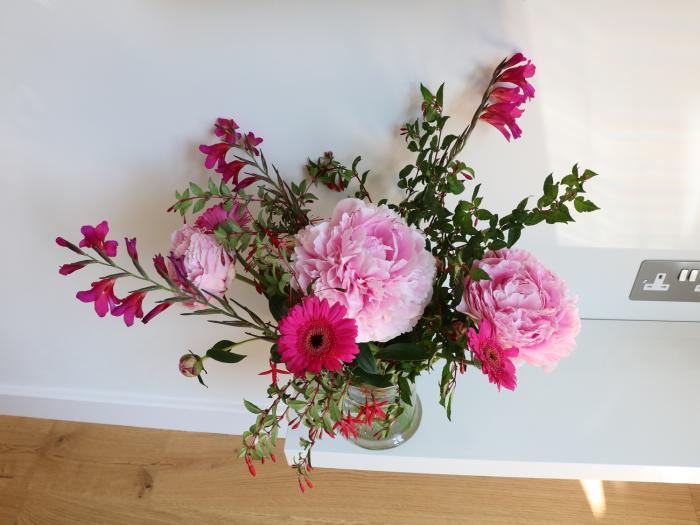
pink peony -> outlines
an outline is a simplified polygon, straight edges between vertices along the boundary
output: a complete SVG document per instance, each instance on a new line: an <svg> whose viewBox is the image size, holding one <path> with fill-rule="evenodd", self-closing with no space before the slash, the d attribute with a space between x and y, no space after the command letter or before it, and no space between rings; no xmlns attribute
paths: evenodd
<svg viewBox="0 0 700 525"><path fill-rule="evenodd" d="M580 330L580 322L575 298L569 297L566 284L557 276L526 251L518 249L504 249L494 252L489 252L476 265L488 273L491 280L466 281L463 299L457 309L476 320L487 319L493 323L499 343L504 347L515 347L519 349L518 361L544 367L548 371L553 369L561 358L569 354L575 348L575 339Z"/></svg>
<svg viewBox="0 0 700 525"><path fill-rule="evenodd" d="M216 240L214 236L190 225L185 225L173 233L171 255L167 262L170 279L178 283L186 290L188 281L201 290L217 296L223 296L235 275L235 269L232 258Z"/></svg>
<svg viewBox="0 0 700 525"><path fill-rule="evenodd" d="M468 329L468 337L469 347L481 363L483 374L488 375L490 382L497 385L499 392L502 386L512 391L517 387L516 370L512 360L519 354L518 348L503 348L498 339L491 322L483 318L479 323L478 332L473 328Z"/></svg>
<svg viewBox="0 0 700 525"><path fill-rule="evenodd" d="M418 229L408 226L400 216L386 207L369 204L357 199L347 198L338 203L329 220L309 226L297 234L294 253L292 258L296 278L291 282L305 291L310 284L315 295L347 307L349 317L354 318L358 327L357 342L386 341L412 329L418 321L431 298L436 268L433 256L425 248L425 237Z"/></svg>
<svg viewBox="0 0 700 525"><path fill-rule="evenodd" d="M345 307L337 303L330 306L327 300L316 297L304 297L301 304L295 305L279 323L280 336L278 346L281 358L290 372L300 376L307 372L318 374L323 369L339 371L345 362L352 362L359 350L355 340L357 328L354 320L346 318L347 311Z"/></svg>

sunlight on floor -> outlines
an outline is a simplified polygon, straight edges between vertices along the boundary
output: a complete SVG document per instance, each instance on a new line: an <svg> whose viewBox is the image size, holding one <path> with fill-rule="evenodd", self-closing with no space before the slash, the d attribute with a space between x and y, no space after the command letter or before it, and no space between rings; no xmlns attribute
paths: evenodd
<svg viewBox="0 0 700 525"><path fill-rule="evenodd" d="M603 482L600 480L579 480L585 494L594 517L601 517L605 514L606 508L606 503Z"/></svg>

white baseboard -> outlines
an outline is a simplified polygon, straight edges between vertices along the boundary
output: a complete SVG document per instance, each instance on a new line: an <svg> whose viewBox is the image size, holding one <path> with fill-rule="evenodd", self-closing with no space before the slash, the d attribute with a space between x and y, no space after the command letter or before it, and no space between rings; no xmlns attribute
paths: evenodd
<svg viewBox="0 0 700 525"><path fill-rule="evenodd" d="M180 398L135 396L127 394L85 390L10 386L0 385L0 414L30 417L164 429L227 434L240 434L252 424L254 416L246 411L242 403L207 400L206 404Z"/></svg>

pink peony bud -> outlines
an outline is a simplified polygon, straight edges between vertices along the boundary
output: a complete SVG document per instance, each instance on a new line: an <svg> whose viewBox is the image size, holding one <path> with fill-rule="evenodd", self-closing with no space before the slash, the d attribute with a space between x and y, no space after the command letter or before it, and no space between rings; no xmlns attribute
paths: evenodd
<svg viewBox="0 0 700 525"><path fill-rule="evenodd" d="M179 361L179 369L181 374L186 377L196 377L200 375L203 369L202 359L198 356L194 354L190 353L182 356Z"/></svg>

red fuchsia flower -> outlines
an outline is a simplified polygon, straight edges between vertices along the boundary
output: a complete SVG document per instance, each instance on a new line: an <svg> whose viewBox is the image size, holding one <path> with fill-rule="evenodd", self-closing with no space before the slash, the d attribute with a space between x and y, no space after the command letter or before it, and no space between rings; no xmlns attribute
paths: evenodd
<svg viewBox="0 0 700 525"><path fill-rule="evenodd" d="M200 145L199 150L206 155L205 166L208 169L212 169L216 164L218 169L220 169L226 164L225 157L231 147L228 143L218 143L210 145Z"/></svg>
<svg viewBox="0 0 700 525"><path fill-rule="evenodd" d="M153 318L171 306L174 303L168 302L164 302L157 305L144 316L142 320L142 323L146 324Z"/></svg>
<svg viewBox="0 0 700 525"><path fill-rule="evenodd" d="M280 336L278 346L281 358L289 371L299 376L306 372L319 373L323 367L328 370L340 370L345 362L352 362L359 351L355 340L357 336L357 326L354 320L346 318L347 310L343 305L336 303L330 306L328 300L311 297L304 297L301 304L295 305L279 323Z"/></svg>
<svg viewBox="0 0 700 525"><path fill-rule="evenodd" d="M259 155L259 151L256 147L263 142L263 139L255 136L253 132L248 132L245 136L243 142L243 146L248 152L257 156Z"/></svg>
<svg viewBox="0 0 700 525"><path fill-rule="evenodd" d="M76 271L81 269L92 261L80 261L78 262L65 264L61 266L59 270L59 274L66 276L71 274Z"/></svg>
<svg viewBox="0 0 700 525"><path fill-rule="evenodd" d="M375 418L382 420L386 417L386 413L380 408L388 403L384 401L377 403L375 399L371 399L371 403L367 398L365 404L360 407L357 416L357 420L363 419L364 423L371 427Z"/></svg>
<svg viewBox="0 0 700 525"><path fill-rule="evenodd" d="M233 180L234 184L238 184L239 174L242 169L249 163L237 159L227 163L219 164L216 171L222 175L222 179L224 183L228 183L231 180Z"/></svg>
<svg viewBox="0 0 700 525"><path fill-rule="evenodd" d="M130 258L134 261L138 261L138 254L136 248L136 238L131 239L125 238L125 243L128 254Z"/></svg>
<svg viewBox="0 0 700 525"><path fill-rule="evenodd" d="M122 300L121 304L112 308L112 315L119 317L122 316L127 327L133 326L134 318L142 318L144 314L142 307L143 300L146 294L143 292L134 292Z"/></svg>
<svg viewBox="0 0 700 525"><path fill-rule="evenodd" d="M535 74L535 65L519 52L503 63L500 67L500 72L494 80L493 86L489 92L490 104L486 106L484 112L478 117L496 127L510 142L511 137L517 140L523 133L515 121L524 113L520 105L535 97L535 88L527 81Z"/></svg>
<svg viewBox="0 0 700 525"><path fill-rule="evenodd" d="M516 390L516 372L513 359L518 356L519 350L515 348L503 348L497 339L493 324L485 319L478 324L478 332L471 327L468 332L468 340L470 348L482 364L482 372L489 377L489 381L497 385L500 392L501 386L511 390Z"/></svg>
<svg viewBox="0 0 700 525"><path fill-rule="evenodd" d="M76 298L83 302L94 302L94 307L96 312L99 317L103 317L112 309L122 301L114 295L113 288L117 278L109 278L91 283L91 290L80 291L76 294Z"/></svg>
<svg viewBox="0 0 700 525"><path fill-rule="evenodd" d="M109 230L107 221L102 221L95 227L88 225L86 225L81 228L81 232L85 237L80 241L79 246L85 248L91 248L110 257L116 256L118 243L113 240L105 240Z"/></svg>
<svg viewBox="0 0 700 525"><path fill-rule="evenodd" d="M277 363L270 361L270 369L262 372L257 375L263 376L266 375L271 375L271 381L273 384L277 384L277 375L283 375L290 374L290 372L283 370L279 370L277 367Z"/></svg>
<svg viewBox="0 0 700 525"><path fill-rule="evenodd" d="M211 207L202 213L194 223L199 228L210 233L216 230L218 226L231 220L238 224L242 228L248 224L251 218L250 214L247 209L238 202L233 202L231 210L227 212L223 205L219 204Z"/></svg>
<svg viewBox="0 0 700 525"><path fill-rule="evenodd" d="M221 138L225 141L231 144L235 144L242 138L241 134L235 131L240 128L233 119L217 118L215 125L215 135Z"/></svg>
<svg viewBox="0 0 700 525"><path fill-rule="evenodd" d="M341 434L348 440L351 434L356 439L358 435L356 425L358 422L351 414L347 414L334 424L333 429L335 431L339 429Z"/></svg>

